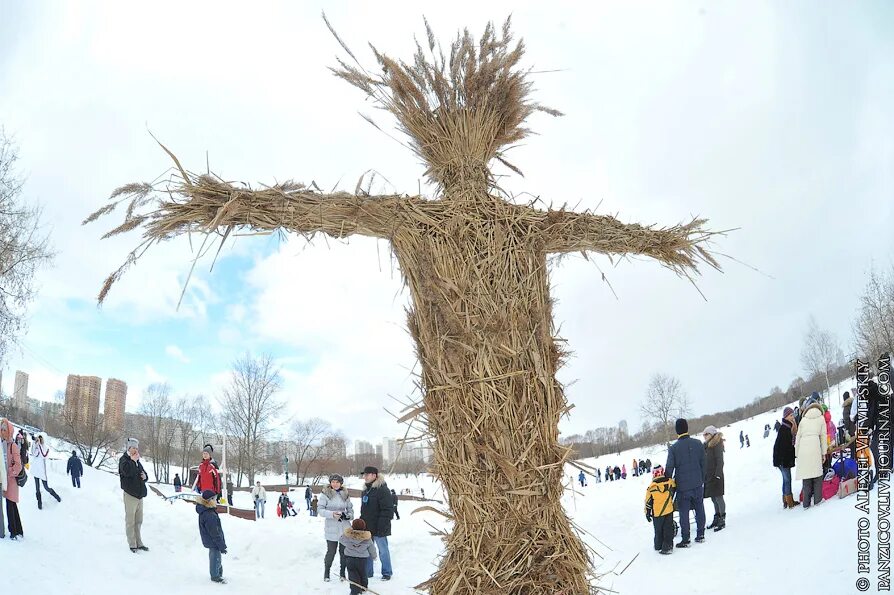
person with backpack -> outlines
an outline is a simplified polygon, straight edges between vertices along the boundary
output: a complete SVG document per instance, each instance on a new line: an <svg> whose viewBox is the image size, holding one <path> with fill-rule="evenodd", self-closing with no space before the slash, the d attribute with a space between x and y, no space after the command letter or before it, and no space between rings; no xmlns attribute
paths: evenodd
<svg viewBox="0 0 894 595"><path fill-rule="evenodd" d="M48 478L46 462L51 449L46 442L45 434L39 433L36 438L32 435L33 443L31 454L32 461L31 468L35 486L38 509L42 509L42 496L40 486L41 482L48 493L58 501L56 502L61 502L61 498L48 484Z"/></svg>
<svg viewBox="0 0 894 595"><path fill-rule="evenodd" d="M3 496L6 502L6 519L10 539L14 540L23 535L23 528L17 505L19 501L19 486L23 485L27 477L24 473L24 467L22 462L20 449L13 441L13 425L3 417L0 421L0 446L4 455L6 480L3 489Z"/></svg>
<svg viewBox="0 0 894 595"><path fill-rule="evenodd" d="M665 476L662 468L658 465L653 472L653 480L647 488L645 510L647 522L652 522L654 531L654 549L664 555L670 555L673 550L674 524L673 516L674 508L673 501L676 489L674 480Z"/></svg>
<svg viewBox="0 0 894 595"><path fill-rule="evenodd" d="M717 532L725 528L725 522L726 512L724 496L724 441L722 433L718 431L716 427L710 425L703 431L706 465L705 474L704 499L710 498L714 506L715 513L711 524L705 529L713 529Z"/></svg>
<svg viewBox="0 0 894 595"><path fill-rule="evenodd" d="M773 466L779 469L782 475L782 497L784 509L793 509L796 505L793 498L791 468L795 466L795 457L794 438L792 432L794 421L794 413L792 407L785 407L783 411L783 417L778 430L773 450Z"/></svg>
<svg viewBox="0 0 894 595"><path fill-rule="evenodd" d="M675 479L677 490L677 505L680 515L681 540L675 547L686 548L690 546L689 510L694 510L697 532L695 540L697 544L704 542L705 523L704 496L705 464L705 450L703 444L689 435L687 419L680 418L675 421L675 428L678 438L669 448L667 462L665 466L665 476Z"/></svg>
<svg viewBox="0 0 894 595"><path fill-rule="evenodd" d="M68 460L67 467L67 472L71 477L73 487L80 489L80 479L83 474L83 466L75 451L73 449L71 456Z"/></svg>

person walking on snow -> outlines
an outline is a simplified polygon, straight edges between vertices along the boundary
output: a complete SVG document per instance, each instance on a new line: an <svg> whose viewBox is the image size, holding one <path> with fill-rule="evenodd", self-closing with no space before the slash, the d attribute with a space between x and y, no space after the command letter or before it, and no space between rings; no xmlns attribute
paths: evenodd
<svg viewBox="0 0 894 595"><path fill-rule="evenodd" d="M126 533L130 549L134 554L138 551L150 551L141 540L141 528L143 517L143 500L147 494L146 484L148 477L140 461L140 455L138 450L139 442L136 438L128 438L126 442L126 449L119 461L119 474L125 509L126 527Z"/></svg>
<svg viewBox="0 0 894 595"><path fill-rule="evenodd" d="M391 493L394 505L393 506L393 510L395 520L400 520L398 509L398 497L396 494L394 489L390 489Z"/></svg>
<svg viewBox="0 0 894 595"><path fill-rule="evenodd" d="M0 418L0 449L3 453L0 461L4 461L5 480L2 484L2 494L5 499L7 527L10 539L14 540L23 535L23 529L17 505L19 501L19 489L17 478L24 468L21 457L21 450L13 440L13 426L6 418ZM2 515L0 515L0 526L2 526ZM0 535L4 534L0 528Z"/></svg>
<svg viewBox="0 0 894 595"><path fill-rule="evenodd" d="M76 451L72 451L71 457L68 459L67 468L67 474L70 474L73 487L80 488L80 479L83 474L83 465L77 455Z"/></svg>
<svg viewBox="0 0 894 595"><path fill-rule="evenodd" d="M378 550L381 564L382 580L390 580L393 573L387 536L391 536L391 523L393 512L393 503L391 494L384 477L379 475L378 468L371 466L366 466L363 472L365 484L361 499L361 517L365 522L368 529ZM372 577L374 573L373 563L372 559L367 559L366 571L368 577Z"/></svg>
<svg viewBox="0 0 894 595"><path fill-rule="evenodd" d="M251 493L253 500L257 519L258 518L264 519L264 517L266 498L266 489L261 485L260 481L256 481L256 485L252 488Z"/></svg>
<svg viewBox="0 0 894 595"><path fill-rule="evenodd" d="M309 485L306 487L305 494L306 505L308 512L310 509L310 503L313 497L311 488Z"/></svg>
<svg viewBox="0 0 894 595"><path fill-rule="evenodd" d="M627 475L626 466L625 464L622 464L621 473L621 478L626 480Z"/></svg>
<svg viewBox="0 0 894 595"><path fill-rule="evenodd" d="M747 449L748 448L750 448L750 440L748 435L745 435L745 440Z"/></svg>
<svg viewBox="0 0 894 595"><path fill-rule="evenodd" d="M725 528L725 519L726 513L724 495L724 442L723 435L713 426L708 426L703 433L706 458L706 476L704 488L704 499L711 498L715 512L712 523L706 528L717 532Z"/></svg>
<svg viewBox="0 0 894 595"><path fill-rule="evenodd" d="M578 478L579 484L580 482L581 487L585 487L586 485L586 480L585 475L583 471L580 471Z"/></svg>
<svg viewBox="0 0 894 595"><path fill-rule="evenodd" d="M180 493L182 490L182 481L178 474L175 473L175 476L173 481L173 485L176 493Z"/></svg>
<svg viewBox="0 0 894 595"><path fill-rule="evenodd" d="M329 476L329 485L323 488L320 493L317 505L317 511L319 516L325 519L324 526L324 535L327 545L327 550L324 560L324 581L328 582L330 578L330 570L337 550L339 554L340 565L339 577L345 579L346 563L344 556L344 546L339 546L339 539L347 526L344 521L350 522L354 515L353 505L346 489L343 488L344 479L341 475L333 474Z"/></svg>
<svg viewBox="0 0 894 595"><path fill-rule="evenodd" d="M675 421L675 430L679 438L669 447L665 473L666 477L675 479L677 490L677 505L680 515L681 540L676 547L685 548L690 546L690 534L689 513L692 508L695 512L697 533L695 540L698 544L704 542L705 523L704 496L705 462L705 449L701 442L689 436L687 420L680 418Z"/></svg>
<svg viewBox="0 0 894 595"><path fill-rule="evenodd" d="M50 448L46 442L45 434L41 433L35 438L32 434L33 443L31 454L31 469L34 480L38 509L42 509L42 496L40 486L41 482L48 493L58 501L56 502L61 502L61 497L48 485L46 461L50 452Z"/></svg>
<svg viewBox="0 0 894 595"><path fill-rule="evenodd" d="M740 434L739 438L740 442L740 449L745 447L744 446L745 440L744 435L744 431L742 430L740 430Z"/></svg>

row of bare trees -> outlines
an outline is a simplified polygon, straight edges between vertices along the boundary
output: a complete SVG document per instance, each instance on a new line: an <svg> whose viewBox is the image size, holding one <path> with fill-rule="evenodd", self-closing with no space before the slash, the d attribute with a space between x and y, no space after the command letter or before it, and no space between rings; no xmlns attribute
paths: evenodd
<svg viewBox="0 0 894 595"><path fill-rule="evenodd" d="M884 352L894 352L894 265L885 270L870 269L865 287L860 299L857 315L853 323L853 330L857 354L864 360L877 361Z"/></svg>

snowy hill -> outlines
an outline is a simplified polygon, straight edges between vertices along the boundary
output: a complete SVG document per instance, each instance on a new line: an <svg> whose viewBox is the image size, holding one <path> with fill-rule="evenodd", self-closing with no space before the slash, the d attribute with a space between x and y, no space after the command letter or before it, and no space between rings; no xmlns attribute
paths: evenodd
<svg viewBox="0 0 894 595"><path fill-rule="evenodd" d="M49 464L50 483L62 497L61 504L45 497L44 510L37 509L32 478L21 491L20 508L25 534L24 541L0 540L2 567L27 569L27 588L46 593L106 595L162 593L277 592L343 595L348 589L338 582L322 583L322 561L325 550L322 519L307 516L300 491L291 492L300 515L286 519L275 518L275 493L268 494L267 518L256 522L221 516L229 550L223 561L227 587L209 582L207 551L201 546L194 507L180 502L169 504L150 492L145 501L143 537L151 552L130 553L125 539L122 497L117 476L88 468L80 490L73 488L65 474L65 451ZM660 577L662 593L697 595L808 592L842 593L853 589L856 532L855 498L833 499L808 510L782 510L780 473L770 465L775 432L762 439L763 424L773 425L780 412L771 412L721 429L727 439L726 466L727 529L718 533L708 531L707 542L663 557L652 550L652 526L645 521L642 504L648 476L590 485L565 493L565 507L574 522L586 532L584 539L604 558L597 561L601 587L629 595L651 591ZM391 550L395 574L391 583L374 578L369 587L378 594L408 593L432 573L442 550L442 541L431 533L431 527L445 527L444 519L433 512L409 513L426 503L400 501L401 520L394 520ZM666 456L663 446L585 460L596 467L625 463L629 469L633 458L645 456L662 465ZM429 476L392 478L388 484L399 492L406 486L441 500L445 495ZM741 428L751 436L751 448L740 449L737 437ZM248 495L236 493L236 504L246 506ZM359 487L360 479L348 478L348 486ZM578 470L567 467L570 484ZM706 513L710 521L713 509L706 500ZM64 443L51 439L50 444L64 449ZM801 482L793 482L796 495Z"/></svg>

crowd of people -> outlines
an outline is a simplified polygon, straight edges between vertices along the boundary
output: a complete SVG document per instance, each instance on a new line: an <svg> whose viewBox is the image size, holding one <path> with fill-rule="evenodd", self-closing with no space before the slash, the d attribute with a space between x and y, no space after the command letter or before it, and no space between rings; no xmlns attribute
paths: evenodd
<svg viewBox="0 0 894 595"><path fill-rule="evenodd" d="M591 474L597 484L606 481L618 481L627 479L627 468L625 463L620 466L606 466L604 473L601 468L594 469L596 472ZM634 477L650 473L652 469L652 463L650 459L643 459L638 461L634 458L632 462L631 472ZM588 484L586 475L582 469L577 478L581 487L586 487Z"/></svg>

